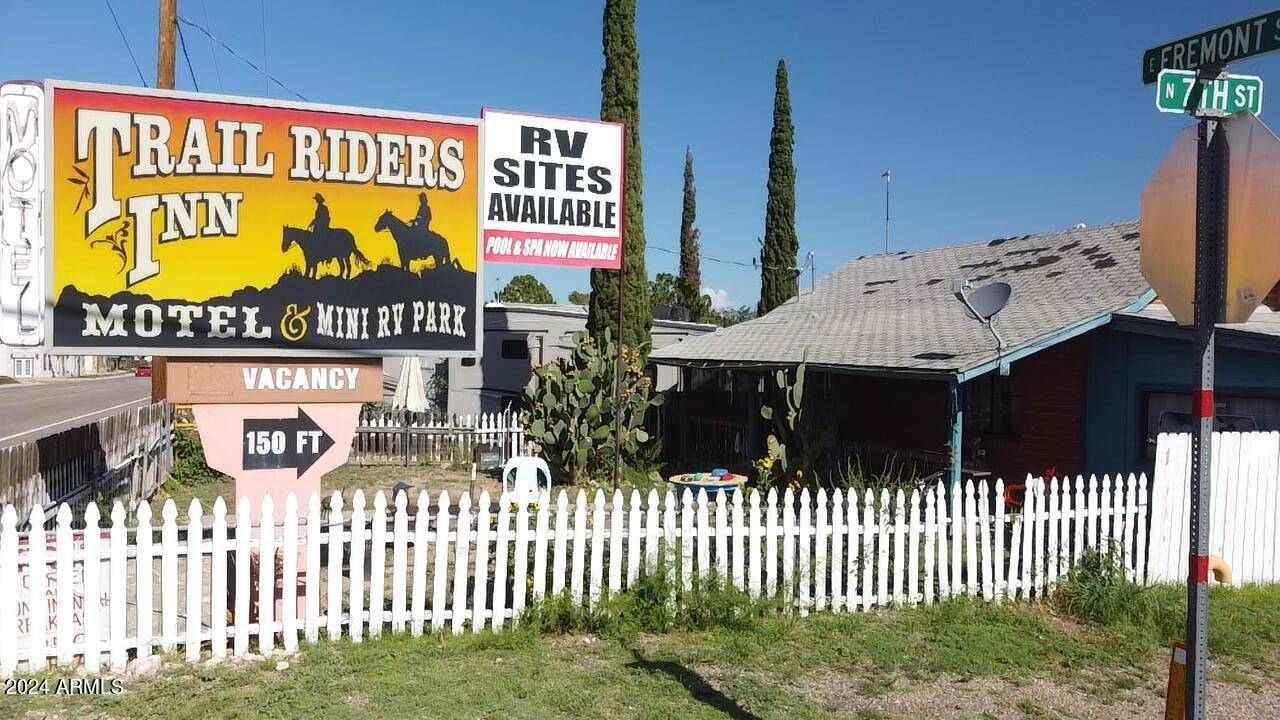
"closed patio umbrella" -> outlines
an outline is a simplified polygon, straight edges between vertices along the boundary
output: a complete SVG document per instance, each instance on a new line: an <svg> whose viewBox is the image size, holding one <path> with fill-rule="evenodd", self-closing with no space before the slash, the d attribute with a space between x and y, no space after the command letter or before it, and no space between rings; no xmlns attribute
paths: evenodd
<svg viewBox="0 0 1280 720"><path fill-rule="evenodd" d="M401 372L392 404L393 409L402 409L418 413L426 411L427 407L425 392L425 388L420 360L417 356L406 357L402 365Z"/></svg>

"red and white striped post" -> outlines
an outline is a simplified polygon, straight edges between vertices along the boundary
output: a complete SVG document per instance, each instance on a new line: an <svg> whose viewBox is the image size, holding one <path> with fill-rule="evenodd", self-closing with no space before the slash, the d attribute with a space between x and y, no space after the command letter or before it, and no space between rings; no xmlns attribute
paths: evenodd
<svg viewBox="0 0 1280 720"><path fill-rule="evenodd" d="M1214 390L1215 328L1223 313L1227 242L1228 153L1227 140L1220 121L1201 117L1198 130L1196 218L1195 323L1196 387L1192 395L1193 416L1197 429L1192 435L1189 528L1189 572L1188 581L1186 717L1190 720L1200 720L1205 717L1205 701L1207 686L1208 632L1209 522L1212 444L1215 410Z"/></svg>

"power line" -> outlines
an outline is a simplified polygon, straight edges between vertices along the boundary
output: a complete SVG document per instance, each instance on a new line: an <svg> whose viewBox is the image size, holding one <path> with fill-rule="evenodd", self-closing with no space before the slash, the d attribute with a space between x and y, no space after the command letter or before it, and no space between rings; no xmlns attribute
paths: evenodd
<svg viewBox="0 0 1280 720"><path fill-rule="evenodd" d="M706 255L700 255L700 260L704 260L724 264L761 269L762 266L757 262L747 262L718 258ZM770 266L763 266L763 268L771 271L800 272L809 267L811 260L806 260L805 264L799 267L793 266L780 267ZM647 248L670 254L679 255L679 251L664 247L648 244Z"/></svg>
<svg viewBox="0 0 1280 720"><path fill-rule="evenodd" d="M754 264L746 262L716 258L708 255L700 255L700 259L718 263L736 265L746 267L756 267ZM675 255L679 255L680 251L654 245L650 244L648 247L655 250Z"/></svg>
<svg viewBox="0 0 1280 720"><path fill-rule="evenodd" d="M264 76L268 65L266 22L265 0L260 0L260 9L263 49L263 58ZM269 98L270 92L270 83L266 84L266 94Z"/></svg>
<svg viewBox="0 0 1280 720"><path fill-rule="evenodd" d="M195 90L199 93L199 86L195 75L194 68L190 60L185 41L185 37L180 26L178 26L178 33L179 43Z"/></svg>
<svg viewBox="0 0 1280 720"><path fill-rule="evenodd" d="M223 89L219 66L216 55L216 49L210 37L210 54L215 69L215 73L218 83L219 92ZM207 10L207 6L205 0L201 0L201 2L205 25L211 27Z"/></svg>
<svg viewBox="0 0 1280 720"><path fill-rule="evenodd" d="M207 36L210 40L217 43L227 52L266 78L269 82L273 82L281 88L305 102L310 102L307 98L291 88L275 77L269 74L252 61L246 58L237 52L202 26L179 14L179 22L191 27Z"/></svg>
<svg viewBox="0 0 1280 720"><path fill-rule="evenodd" d="M144 87L149 87L128 41L123 31L112 6L110 0L103 0L106 4L123 43Z"/></svg>

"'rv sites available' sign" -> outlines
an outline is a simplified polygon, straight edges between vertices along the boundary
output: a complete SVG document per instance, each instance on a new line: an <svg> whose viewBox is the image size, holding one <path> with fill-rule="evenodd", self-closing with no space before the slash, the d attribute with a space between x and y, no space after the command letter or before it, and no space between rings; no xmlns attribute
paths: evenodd
<svg viewBox="0 0 1280 720"><path fill-rule="evenodd" d="M485 109L483 113L485 186L483 235L484 261L618 269L621 265L623 198L623 126L615 123L528 115Z"/></svg>
<svg viewBox="0 0 1280 720"><path fill-rule="evenodd" d="M51 82L45 84L46 124L53 132L46 216L52 219L46 327L52 346L69 351L181 355L314 354L362 351L374 354L473 354L478 348L481 261L479 255L479 123L475 120L181 93Z"/></svg>

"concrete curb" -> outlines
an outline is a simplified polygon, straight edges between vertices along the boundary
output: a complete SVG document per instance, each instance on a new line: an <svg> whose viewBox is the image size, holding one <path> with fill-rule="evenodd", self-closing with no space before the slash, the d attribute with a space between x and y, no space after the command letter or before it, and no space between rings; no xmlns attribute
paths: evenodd
<svg viewBox="0 0 1280 720"><path fill-rule="evenodd" d="M47 379L20 381L16 383L0 385L0 393L7 389L28 388L49 385L74 384L107 380L133 376L133 371L119 371L115 372L84 377L51 378Z"/></svg>

